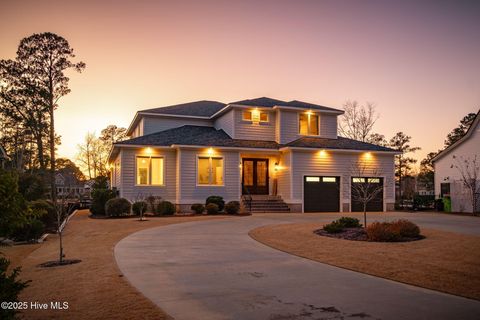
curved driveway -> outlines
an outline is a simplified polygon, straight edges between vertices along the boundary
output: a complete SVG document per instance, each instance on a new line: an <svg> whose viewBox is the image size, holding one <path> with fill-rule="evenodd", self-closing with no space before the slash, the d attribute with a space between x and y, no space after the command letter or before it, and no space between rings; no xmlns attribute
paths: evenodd
<svg viewBox="0 0 480 320"><path fill-rule="evenodd" d="M115 257L122 272L137 289L175 319L269 319L273 320L298 319L480 319L480 302L407 285L315 262L275 250L255 241L248 236L248 231L262 225L297 222L328 221L337 218L339 214L264 214L247 217L185 223L159 227L135 233L121 240L115 247ZM407 216L422 226L480 235L480 219L433 214L388 213L389 218Z"/></svg>

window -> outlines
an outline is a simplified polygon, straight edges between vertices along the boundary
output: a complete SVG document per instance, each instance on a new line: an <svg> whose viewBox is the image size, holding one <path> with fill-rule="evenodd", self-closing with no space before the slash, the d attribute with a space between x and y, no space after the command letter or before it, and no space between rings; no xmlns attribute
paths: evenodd
<svg viewBox="0 0 480 320"><path fill-rule="evenodd" d="M309 182L320 182L320 177L306 177L306 181Z"/></svg>
<svg viewBox="0 0 480 320"><path fill-rule="evenodd" d="M365 182L365 178L352 178L352 182L355 183L363 183Z"/></svg>
<svg viewBox="0 0 480 320"><path fill-rule="evenodd" d="M256 110L254 111L244 111L243 114L243 120L245 121L258 122L268 122L268 113L266 112L261 112Z"/></svg>
<svg viewBox="0 0 480 320"><path fill-rule="evenodd" d="M318 135L319 127L318 115L311 114L307 113L303 113L299 115L299 130L301 135Z"/></svg>
<svg viewBox="0 0 480 320"><path fill-rule="evenodd" d="M136 185L164 185L164 159L161 157L136 157Z"/></svg>
<svg viewBox="0 0 480 320"><path fill-rule="evenodd" d="M330 183L334 182L332 183L336 182L336 178L334 177L323 177L322 180L324 182Z"/></svg>
<svg viewBox="0 0 480 320"><path fill-rule="evenodd" d="M198 178L197 180L199 185L223 185L224 181L223 180L224 172L223 157L207 157L199 156L198 159L197 169L198 173Z"/></svg>

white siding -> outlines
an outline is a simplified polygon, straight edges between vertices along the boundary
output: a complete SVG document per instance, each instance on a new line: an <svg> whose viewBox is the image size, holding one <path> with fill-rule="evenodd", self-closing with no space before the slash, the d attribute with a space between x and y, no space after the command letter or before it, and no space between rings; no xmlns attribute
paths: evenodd
<svg viewBox="0 0 480 320"><path fill-rule="evenodd" d="M164 186L136 186L135 176L136 174L135 170L136 164L135 165L136 156L142 155L145 156L142 149L124 148L121 153L121 160L122 168L121 176L120 195L132 201L134 201L139 198L145 198L150 195L161 196L163 200L167 200L175 203L176 199L176 151L174 150L157 149L153 148L152 156L164 156Z"/></svg>
<svg viewBox="0 0 480 320"><path fill-rule="evenodd" d="M185 125L208 126L213 126L213 122L211 120L203 119L174 118L168 117L149 117L147 116L143 118L143 135L145 135L170 129L180 127Z"/></svg>
<svg viewBox="0 0 480 320"><path fill-rule="evenodd" d="M336 139L337 137L337 115L324 114L320 114L320 132L319 132L321 137L326 138Z"/></svg>
<svg viewBox="0 0 480 320"><path fill-rule="evenodd" d="M242 121L242 114L244 110L240 109L234 109L235 124L234 135L235 139L259 140L270 141L275 141L275 131L276 117L275 112L268 112L268 122L266 123L262 122L254 125L251 121Z"/></svg>
<svg viewBox="0 0 480 320"><path fill-rule="evenodd" d="M324 156L320 156L318 152L302 151L293 151L292 156L292 202L299 203L303 201L303 177L306 175L324 175L339 176L341 179L341 203L350 203L350 179L352 175L356 175L355 167L359 162L363 163L364 155L361 153L341 153L328 150ZM368 166L376 171L377 176L384 177L384 203L395 203L394 184L394 155L379 154L371 153L372 157L368 162ZM366 175L372 172L367 170Z"/></svg>
<svg viewBox="0 0 480 320"><path fill-rule="evenodd" d="M130 138L133 138L138 137L143 135L143 125L144 127L143 119L141 119L133 130L131 135Z"/></svg>
<svg viewBox="0 0 480 320"><path fill-rule="evenodd" d="M285 202L289 203L291 196L291 165L290 161L291 157L291 152L285 152L281 155L279 163L280 169L276 174L278 183L278 195L280 195Z"/></svg>
<svg viewBox="0 0 480 320"><path fill-rule="evenodd" d="M281 110L280 115L280 131L278 143L283 144L293 141L299 138L298 131L299 133L298 122L298 113L294 111Z"/></svg>
<svg viewBox="0 0 480 320"><path fill-rule="evenodd" d="M234 110L230 110L221 116L216 119L214 125L217 130L222 129L232 138L234 137Z"/></svg>
<svg viewBox="0 0 480 320"><path fill-rule="evenodd" d="M224 186L197 186L197 155L206 155L204 150L180 149L180 204L205 203L206 197L213 195L222 196L225 201L239 200L240 177L239 160L239 153L236 151L217 151L214 156L223 156L224 160Z"/></svg>
<svg viewBox="0 0 480 320"><path fill-rule="evenodd" d="M436 197L440 197L440 184L457 181L458 182L461 178L459 171L455 166L458 165L457 160L461 158L466 159L472 159L477 155L477 161L480 161L480 123L470 137L434 163L435 171L435 193ZM452 211L460 212L461 211L472 212L472 207L470 202L465 203L465 200L461 200L452 195L451 199L452 203ZM451 191L453 191L453 187L451 184ZM458 159L456 160L452 157L454 156Z"/></svg>

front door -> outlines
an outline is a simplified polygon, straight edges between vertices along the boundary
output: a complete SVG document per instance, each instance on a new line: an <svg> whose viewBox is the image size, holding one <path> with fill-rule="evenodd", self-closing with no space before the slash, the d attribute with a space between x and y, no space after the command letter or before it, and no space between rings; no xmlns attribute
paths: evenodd
<svg viewBox="0 0 480 320"><path fill-rule="evenodd" d="M242 194L262 194L269 195L268 174L268 159L244 158L242 162L243 165L242 170Z"/></svg>

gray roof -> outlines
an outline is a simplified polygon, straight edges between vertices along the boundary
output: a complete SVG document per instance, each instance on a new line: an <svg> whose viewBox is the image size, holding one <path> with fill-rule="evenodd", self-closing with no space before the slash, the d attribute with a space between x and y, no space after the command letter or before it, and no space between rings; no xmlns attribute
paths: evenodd
<svg viewBox="0 0 480 320"><path fill-rule="evenodd" d="M283 145L279 144L274 141L247 140L241 139L232 139L222 129L218 130L212 127L185 125L184 126L146 135L116 143L115 145L140 145L159 146L184 145L201 146L224 147L254 148L271 149L278 149L282 147L324 148L329 149L363 150L370 151L395 151L392 149L341 137L337 139L332 139L308 137L304 137Z"/></svg>
<svg viewBox="0 0 480 320"><path fill-rule="evenodd" d="M202 100L202 101L191 102L163 107L141 110L140 112L186 116L211 117L226 106L227 104L215 101ZM282 106L286 106L298 108L306 108L318 110L343 112L340 110L323 106L295 100L289 102L265 97L255 99L243 100L230 103L231 104L250 106L267 107Z"/></svg>
<svg viewBox="0 0 480 320"><path fill-rule="evenodd" d="M214 114L219 111L226 106L224 103L213 101L202 100L202 101L191 102L182 104L150 109L142 110L139 112L145 112L163 114L180 115L191 116L210 117Z"/></svg>

